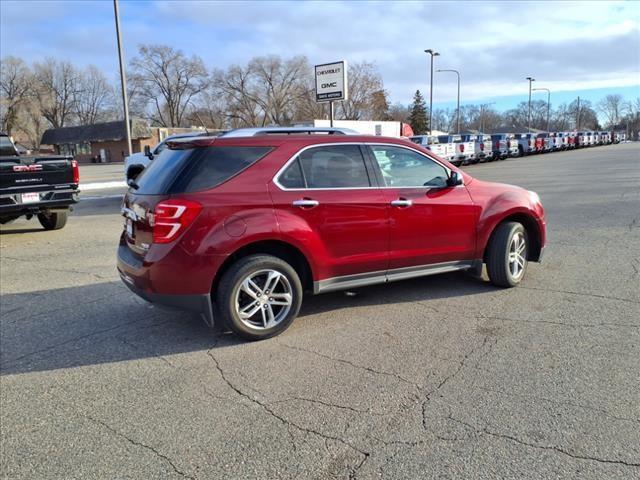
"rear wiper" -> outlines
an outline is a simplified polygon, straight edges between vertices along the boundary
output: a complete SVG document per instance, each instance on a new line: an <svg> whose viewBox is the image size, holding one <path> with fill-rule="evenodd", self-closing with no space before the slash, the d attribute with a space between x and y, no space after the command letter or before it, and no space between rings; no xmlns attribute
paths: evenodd
<svg viewBox="0 0 640 480"><path fill-rule="evenodd" d="M135 190L137 190L139 189L139 185L136 183L134 179L130 179L127 181L127 185Z"/></svg>

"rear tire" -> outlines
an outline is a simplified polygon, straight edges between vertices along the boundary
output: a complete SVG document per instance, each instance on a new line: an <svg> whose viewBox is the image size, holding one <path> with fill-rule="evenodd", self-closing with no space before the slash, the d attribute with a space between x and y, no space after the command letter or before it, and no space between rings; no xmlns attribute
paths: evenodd
<svg viewBox="0 0 640 480"><path fill-rule="evenodd" d="M262 340L278 335L288 328L297 316L301 305L303 293L302 285L298 274L292 266L278 257L264 254L257 254L240 259L227 270L220 281L216 293L216 302L224 324L242 338L249 340Z"/></svg>
<svg viewBox="0 0 640 480"><path fill-rule="evenodd" d="M41 213L37 215L39 222L43 226L45 230L55 230L62 229L66 225L68 216L68 211L56 211L58 212Z"/></svg>
<svg viewBox="0 0 640 480"><path fill-rule="evenodd" d="M497 227L490 240L487 251L486 262L487 272L490 280L494 285L502 287L513 287L519 284L524 277L527 265L527 257L529 250L529 240L525 229L522 224L515 222L505 222Z"/></svg>

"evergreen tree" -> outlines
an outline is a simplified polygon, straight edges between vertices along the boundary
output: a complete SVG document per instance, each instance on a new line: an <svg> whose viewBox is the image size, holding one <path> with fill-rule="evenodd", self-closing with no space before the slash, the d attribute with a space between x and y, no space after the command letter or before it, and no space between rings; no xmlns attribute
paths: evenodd
<svg viewBox="0 0 640 480"><path fill-rule="evenodd" d="M427 111L425 101L420 91L418 89L414 96L413 102L410 108L409 122L415 135L426 134L428 130L428 126Z"/></svg>

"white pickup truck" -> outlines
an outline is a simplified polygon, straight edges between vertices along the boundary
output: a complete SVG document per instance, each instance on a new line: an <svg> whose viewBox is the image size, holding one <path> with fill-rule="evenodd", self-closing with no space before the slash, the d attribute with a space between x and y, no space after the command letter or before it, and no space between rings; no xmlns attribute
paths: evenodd
<svg viewBox="0 0 640 480"><path fill-rule="evenodd" d="M474 141L470 141L464 142L461 135L439 135L438 140L442 143L453 144L455 147L455 151L454 160L450 161L455 165L468 164L476 161Z"/></svg>
<svg viewBox="0 0 640 480"><path fill-rule="evenodd" d="M452 143L442 143L439 141L439 137L431 135L419 135L410 137L410 140L415 143L421 145L431 151L439 157L450 162L455 162L455 145Z"/></svg>

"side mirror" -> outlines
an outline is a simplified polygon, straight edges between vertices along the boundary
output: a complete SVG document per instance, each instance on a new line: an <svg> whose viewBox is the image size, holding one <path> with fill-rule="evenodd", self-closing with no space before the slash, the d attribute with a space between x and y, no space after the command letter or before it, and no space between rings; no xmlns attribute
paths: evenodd
<svg viewBox="0 0 640 480"><path fill-rule="evenodd" d="M463 185L463 179L462 175L458 172L456 171L452 171L451 174L447 180L447 186L452 187Z"/></svg>
<svg viewBox="0 0 640 480"><path fill-rule="evenodd" d="M144 148L144 155L150 159L151 160L153 160L154 157L152 153L149 145L145 145Z"/></svg>

